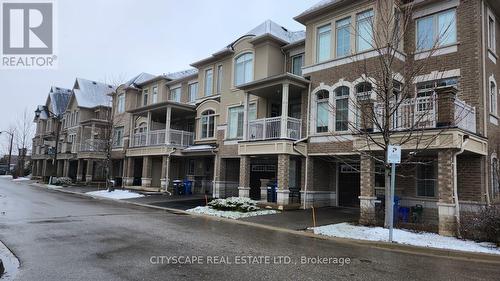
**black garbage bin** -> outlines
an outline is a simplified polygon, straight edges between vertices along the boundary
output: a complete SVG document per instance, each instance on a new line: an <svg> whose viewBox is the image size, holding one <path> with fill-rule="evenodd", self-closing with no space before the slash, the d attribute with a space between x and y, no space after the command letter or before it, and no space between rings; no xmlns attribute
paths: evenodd
<svg viewBox="0 0 500 281"><path fill-rule="evenodd" d="M277 196L277 192L276 187L277 189L277 183L275 182L269 182L267 185L267 202L276 202Z"/></svg>
<svg viewBox="0 0 500 281"><path fill-rule="evenodd" d="M183 195L184 193L184 185L182 181L183 180L175 180L171 183L173 183L173 189L175 193L175 194L179 195Z"/></svg>

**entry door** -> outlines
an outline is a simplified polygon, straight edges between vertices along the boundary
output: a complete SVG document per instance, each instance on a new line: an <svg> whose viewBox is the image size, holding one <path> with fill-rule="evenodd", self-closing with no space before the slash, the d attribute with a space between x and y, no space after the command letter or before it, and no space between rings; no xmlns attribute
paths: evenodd
<svg viewBox="0 0 500 281"><path fill-rule="evenodd" d="M357 207L359 206L360 186L360 180L359 165L355 166L356 164L349 165L347 164L343 164L339 166L338 190L339 190L339 206Z"/></svg>

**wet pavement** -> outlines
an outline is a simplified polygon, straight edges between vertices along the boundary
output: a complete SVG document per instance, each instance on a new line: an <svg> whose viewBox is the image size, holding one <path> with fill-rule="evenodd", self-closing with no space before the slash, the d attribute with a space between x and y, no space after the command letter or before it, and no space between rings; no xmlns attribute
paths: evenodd
<svg viewBox="0 0 500 281"><path fill-rule="evenodd" d="M214 280L437 280L496 280L500 274L500 267L495 264L394 252L347 243L311 238L298 235L216 220L101 200L79 197L21 183L0 179L0 240L16 254L21 264L16 280ZM318 256L328 258L327 264L319 264ZM260 259L241 259L246 256L265 257Z"/></svg>

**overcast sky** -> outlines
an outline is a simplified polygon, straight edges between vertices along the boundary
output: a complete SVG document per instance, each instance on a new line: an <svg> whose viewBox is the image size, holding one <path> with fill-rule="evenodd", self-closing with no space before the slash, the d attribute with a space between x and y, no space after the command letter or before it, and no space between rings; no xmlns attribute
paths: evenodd
<svg viewBox="0 0 500 281"><path fill-rule="evenodd" d="M130 78L141 71L156 74L172 72L189 68L189 64L205 57L220 49L265 20L270 19L290 30L301 30L305 27L294 21L294 17L320 0L162 0L58 0L56 15L58 19L58 68L54 70L0 70L0 94L2 98L0 102L0 130L5 130L13 125L26 107L32 112L37 104L44 104L51 84L71 89L76 76L92 80L105 81ZM7 138L3 136L0 140L5 143Z"/></svg>

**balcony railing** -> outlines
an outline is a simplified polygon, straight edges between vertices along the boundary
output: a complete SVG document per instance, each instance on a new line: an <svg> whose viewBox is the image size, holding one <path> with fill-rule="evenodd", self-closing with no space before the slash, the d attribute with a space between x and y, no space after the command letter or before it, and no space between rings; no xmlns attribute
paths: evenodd
<svg viewBox="0 0 500 281"><path fill-rule="evenodd" d="M137 133L133 135L132 140L131 147L159 146L164 145L169 145L185 147L192 145L194 142L194 133L185 131L171 129L169 130L160 130L152 131L148 133ZM166 137L168 131L169 141Z"/></svg>
<svg viewBox="0 0 500 281"><path fill-rule="evenodd" d="M253 120L249 122L248 129L248 140L257 140L276 139L283 138L297 140L301 138L301 132L302 124L301 119L294 118L290 117L286 117L283 125L282 122L282 117L274 117L270 118L265 118ZM285 133L282 135L281 125L287 126L284 131Z"/></svg>
<svg viewBox="0 0 500 281"><path fill-rule="evenodd" d="M106 140L98 139L93 139L95 140L89 139L91 140L83 140L85 141L81 144L80 149L81 152L105 152L107 147L108 143Z"/></svg>
<svg viewBox="0 0 500 281"><path fill-rule="evenodd" d="M435 96L426 96L401 102L396 112L391 119L391 129L396 131L421 129L436 128L438 121L438 103ZM454 110L454 120L448 120L450 124L459 128L472 132L476 132L475 108L458 99L455 99L451 109ZM374 103L374 110L378 124L383 125L384 119L384 103ZM374 121L374 131L379 131L375 123Z"/></svg>

